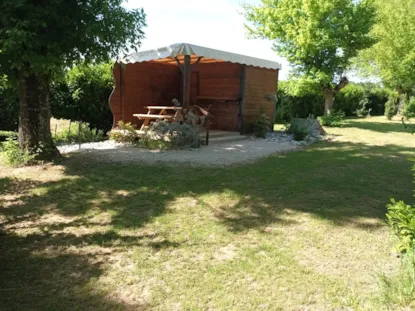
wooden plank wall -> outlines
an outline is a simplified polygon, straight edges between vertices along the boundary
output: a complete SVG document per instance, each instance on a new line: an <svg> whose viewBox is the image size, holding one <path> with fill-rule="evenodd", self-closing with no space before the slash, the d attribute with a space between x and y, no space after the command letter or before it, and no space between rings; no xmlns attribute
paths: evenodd
<svg viewBox="0 0 415 311"><path fill-rule="evenodd" d="M246 69L245 94L245 100L243 106L243 118L244 116L243 132L249 132L253 131L253 127L259 116L260 107L264 107L265 111L273 123L276 109L275 104L265 99L265 95L275 93L277 89L278 71L276 70L247 66Z"/></svg>
<svg viewBox="0 0 415 311"><path fill-rule="evenodd" d="M242 65L228 62L220 62L222 63L199 64L195 69L192 75L191 104L197 104L197 96L210 97L217 97L240 98L240 79L242 71ZM213 129L232 131L237 131L239 124L239 105L236 100L227 102L207 99L199 101L200 106L205 107L211 106L210 111L214 116L214 123L212 126Z"/></svg>
<svg viewBox="0 0 415 311"><path fill-rule="evenodd" d="M180 100L181 73L178 67L174 65L169 65L145 62L141 63L127 64L120 75L120 66L114 67L114 75L116 87L110 100L110 104L114 117L114 123L115 127L119 120L139 125L143 122L132 116L136 113L148 113L144 107L150 105L172 105L172 99L176 98Z"/></svg>
<svg viewBox="0 0 415 311"><path fill-rule="evenodd" d="M133 117L133 113L147 113L143 106L154 105L170 105L173 98L181 99L182 76L178 66L146 62L126 65L122 72L120 64L116 64L113 71L116 86L110 100L110 104L114 117L114 126L121 120L135 124L140 125L141 121ZM199 64L192 73L191 88L191 104L197 104L197 96L241 98L241 85L242 65L225 62L220 63ZM272 121L275 113L275 106L264 98L265 94L275 93L277 85L277 71L273 70L246 66L245 99L243 106L243 117L244 123L243 132L251 132L258 117L260 107L263 106ZM213 128L231 131L238 131L240 124L239 111L241 106L235 101L226 102L207 99L198 102L203 107L211 106L210 111L215 116Z"/></svg>

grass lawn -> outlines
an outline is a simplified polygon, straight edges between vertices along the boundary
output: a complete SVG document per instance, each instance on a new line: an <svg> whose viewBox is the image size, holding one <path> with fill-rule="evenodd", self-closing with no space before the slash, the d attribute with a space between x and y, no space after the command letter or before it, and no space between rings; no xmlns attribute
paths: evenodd
<svg viewBox="0 0 415 311"><path fill-rule="evenodd" d="M0 167L0 310L300 310L376 310L397 308L381 302L377 283L379 273L393 274L400 262L391 250L395 242L384 223L386 207L390 197L412 201L413 191L410 156L414 156L415 136L406 132L398 122L388 122L382 116L368 119L348 120L343 128L326 129L335 136L333 141L316 144L301 151L272 156L255 163L227 168L205 168L111 164L98 163L77 155L63 160L61 165L13 169Z"/></svg>

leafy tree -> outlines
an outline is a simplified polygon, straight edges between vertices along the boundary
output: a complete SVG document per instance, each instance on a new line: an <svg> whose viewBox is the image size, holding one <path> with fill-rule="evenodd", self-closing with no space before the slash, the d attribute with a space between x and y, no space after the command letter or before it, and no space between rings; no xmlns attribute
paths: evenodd
<svg viewBox="0 0 415 311"><path fill-rule="evenodd" d="M400 96L400 112L408 95L415 86L415 0L375 0L378 16L378 20L370 33L378 42L367 50L362 52L357 65L362 67L366 73L378 76L382 79L383 84L397 91Z"/></svg>
<svg viewBox="0 0 415 311"><path fill-rule="evenodd" d="M19 119L19 142L21 148L28 151L41 149L41 155L45 158L52 158L58 155L57 149L53 144L50 131L50 113L49 90L51 80L62 72L64 68L70 67L78 62L105 61L123 52L127 53L129 49L139 45L144 35L142 29L145 25L145 15L142 9L138 10L129 10L122 6L122 0L79 0L75 1L61 0L1 0L0 5L0 75L7 75L9 81L13 82L18 85L20 106Z"/></svg>
<svg viewBox="0 0 415 311"><path fill-rule="evenodd" d="M351 59L356 56L358 51L370 47L374 42L368 34L375 20L375 11L371 0L263 0L260 6L249 5L245 7L245 17L250 24L246 25L250 35L275 40L274 47L275 51L287 58L294 68L296 74L308 80L312 80L319 86L320 92L324 94L325 102L325 114L329 114L332 109L335 94L348 84L348 80L344 75L349 66Z"/></svg>

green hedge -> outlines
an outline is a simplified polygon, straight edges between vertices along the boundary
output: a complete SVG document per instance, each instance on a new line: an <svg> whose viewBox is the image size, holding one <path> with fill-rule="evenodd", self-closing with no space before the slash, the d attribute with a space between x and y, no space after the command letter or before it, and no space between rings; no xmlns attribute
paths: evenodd
<svg viewBox="0 0 415 311"><path fill-rule="evenodd" d="M355 116L359 114L366 115L369 109L371 110L371 115L383 115L385 111L385 105L393 91L372 83L350 83L336 95L334 103L334 110L338 111L342 111L348 116ZM296 89L294 80L280 81L278 92L278 104L276 116L276 121L288 121L293 117L305 118L311 115L316 116L320 116L324 114L324 99L323 94L312 88L303 89L300 95L295 94L294 90Z"/></svg>
<svg viewBox="0 0 415 311"><path fill-rule="evenodd" d="M0 142L5 141L9 138L17 138L18 134L17 132L11 131L0 131Z"/></svg>
<svg viewBox="0 0 415 311"><path fill-rule="evenodd" d="M52 105L52 114L55 118L64 119L68 119L74 121L81 121L89 124L91 129L94 128L106 132L110 130L112 126L113 118L109 105L108 100L113 88L112 64L107 63L95 65L82 65L74 67L66 73L65 80L52 85L51 103Z"/></svg>
<svg viewBox="0 0 415 311"><path fill-rule="evenodd" d="M93 128L106 132L111 129L113 120L109 105L108 100L113 88L112 67L110 63L94 65L83 65L75 67L67 72L63 80L52 83L51 88L51 108L53 117L61 119L68 119L74 121L81 121L87 123ZM0 129L8 131L17 131L18 127L19 99L18 91L16 87L8 85L3 77L0 81Z"/></svg>
<svg viewBox="0 0 415 311"><path fill-rule="evenodd" d="M0 82L0 129L4 131L17 131L18 127L18 120L19 102L18 93L16 88L6 85L5 79Z"/></svg>

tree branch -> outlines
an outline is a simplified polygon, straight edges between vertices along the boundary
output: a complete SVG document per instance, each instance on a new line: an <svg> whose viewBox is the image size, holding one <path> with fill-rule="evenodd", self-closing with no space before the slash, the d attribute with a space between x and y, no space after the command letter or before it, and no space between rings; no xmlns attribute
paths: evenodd
<svg viewBox="0 0 415 311"><path fill-rule="evenodd" d="M334 91L337 92L339 91L345 87L349 84L349 79L348 81L347 77L342 77L339 83L335 86Z"/></svg>

